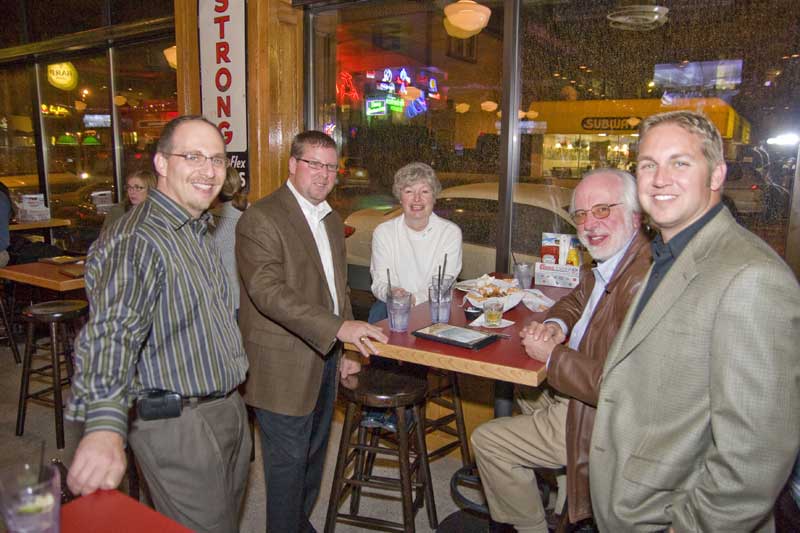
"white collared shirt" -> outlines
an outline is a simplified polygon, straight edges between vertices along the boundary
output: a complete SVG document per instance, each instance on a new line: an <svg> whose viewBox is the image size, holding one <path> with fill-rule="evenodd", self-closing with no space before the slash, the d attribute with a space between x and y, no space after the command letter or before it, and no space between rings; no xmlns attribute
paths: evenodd
<svg viewBox="0 0 800 533"><path fill-rule="evenodd" d="M287 186L297 200L310 228L315 241L321 260L327 283L334 308L334 314L339 315L339 310L337 294L335 282L333 261L331 248L325 225L323 220L332 210L327 201L323 201L316 205L310 202L299 193L289 180L287 180Z"/></svg>

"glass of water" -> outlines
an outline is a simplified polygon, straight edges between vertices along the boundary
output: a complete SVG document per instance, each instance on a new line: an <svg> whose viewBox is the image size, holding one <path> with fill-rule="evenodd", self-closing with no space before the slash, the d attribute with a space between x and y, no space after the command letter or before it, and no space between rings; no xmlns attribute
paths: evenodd
<svg viewBox="0 0 800 533"><path fill-rule="evenodd" d="M390 330L397 332L404 332L408 330L408 324L412 293L396 290L387 296L387 305L389 320Z"/></svg>
<svg viewBox="0 0 800 533"><path fill-rule="evenodd" d="M429 305L432 323L449 323L450 315L453 289L452 291L452 284L439 286L437 283L428 287Z"/></svg>
<svg viewBox="0 0 800 533"><path fill-rule="evenodd" d="M3 471L0 475L0 509L9 530L22 533L58 533L60 526L60 474L55 465L45 464L41 466L26 464L18 464Z"/></svg>
<svg viewBox="0 0 800 533"><path fill-rule="evenodd" d="M520 289L530 289L533 277L533 268L531 263L522 262L514 264L514 278L518 281Z"/></svg>

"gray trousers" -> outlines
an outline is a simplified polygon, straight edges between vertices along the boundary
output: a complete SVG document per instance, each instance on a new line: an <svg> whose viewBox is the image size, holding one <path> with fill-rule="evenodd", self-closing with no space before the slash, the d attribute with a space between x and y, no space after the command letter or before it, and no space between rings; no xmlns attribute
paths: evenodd
<svg viewBox="0 0 800 533"><path fill-rule="evenodd" d="M227 398L185 407L178 418L148 421L136 419L132 423L128 438L147 483L154 506L161 513L195 531L219 533L231 533L239 530L239 516L249 471L250 452L252 445L244 403L237 391Z"/></svg>

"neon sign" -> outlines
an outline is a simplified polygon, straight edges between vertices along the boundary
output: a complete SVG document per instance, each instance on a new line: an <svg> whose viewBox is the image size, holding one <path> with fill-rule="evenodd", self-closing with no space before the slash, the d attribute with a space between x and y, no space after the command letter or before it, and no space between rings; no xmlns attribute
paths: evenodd
<svg viewBox="0 0 800 533"><path fill-rule="evenodd" d="M356 87L352 76L349 72L343 71L339 73L339 78L335 86L336 92L337 104L341 106L344 104L346 99L349 99L350 103L357 104L361 101L361 96Z"/></svg>
<svg viewBox="0 0 800 533"><path fill-rule="evenodd" d="M427 84L428 95L430 98L439 100L440 96L438 88L438 83L435 77L429 77Z"/></svg>
<svg viewBox="0 0 800 533"><path fill-rule="evenodd" d="M405 111L408 118L412 118L426 112L428 109L427 103L424 92L423 92L420 97L410 102L408 106Z"/></svg>
<svg viewBox="0 0 800 533"><path fill-rule="evenodd" d="M387 111L386 100L382 99L365 99L366 109L365 111L367 116L377 116L386 115Z"/></svg>
<svg viewBox="0 0 800 533"><path fill-rule="evenodd" d="M385 101L389 109L392 111L402 112L405 107L405 102L403 98L394 95L388 94Z"/></svg>

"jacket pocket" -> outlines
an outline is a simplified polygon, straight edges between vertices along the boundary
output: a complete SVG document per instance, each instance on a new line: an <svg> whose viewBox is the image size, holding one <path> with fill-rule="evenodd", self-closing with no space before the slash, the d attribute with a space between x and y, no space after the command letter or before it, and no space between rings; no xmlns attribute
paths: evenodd
<svg viewBox="0 0 800 533"><path fill-rule="evenodd" d="M622 474L624 478L628 481L656 489L671 490L683 485L690 474L690 465L682 463L671 463L654 460L631 455L625 463Z"/></svg>

